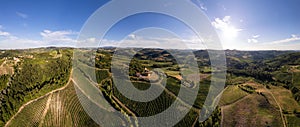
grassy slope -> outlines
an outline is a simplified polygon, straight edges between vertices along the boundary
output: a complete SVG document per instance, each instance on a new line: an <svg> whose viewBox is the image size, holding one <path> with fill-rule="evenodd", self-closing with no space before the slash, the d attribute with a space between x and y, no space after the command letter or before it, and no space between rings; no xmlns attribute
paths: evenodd
<svg viewBox="0 0 300 127"><path fill-rule="evenodd" d="M97 126L97 124L86 114L81 105L77 97L74 86L73 87L72 81L66 88L62 90L49 95L42 98L24 107L24 109L18 114L16 116L10 123L8 126L39 126L40 124L43 126ZM46 104L48 99L50 99L50 102L49 107L47 111L45 111ZM45 116L43 116L43 113L46 113Z"/></svg>
<svg viewBox="0 0 300 127"><path fill-rule="evenodd" d="M251 87L256 90L255 91L254 93L246 95L247 96L234 102L228 105L222 107L223 113L223 126L242 126L240 125L247 126L283 126L282 124L282 120L280 116L280 113L278 109L279 108L274 99L270 93L263 85L251 81L244 84L243 84ZM230 92L228 91L232 91L233 88L238 86L230 86L227 92L224 92L228 98L224 97L220 100L221 104L227 101L225 100L229 98L235 99L233 98L236 98L233 94L237 94L241 91L235 89L235 92ZM281 90L285 88L279 87L275 87L279 90ZM275 98L277 98L277 94L274 94ZM285 100L281 100L281 102L285 102L286 104ZM294 98L290 98L288 99L292 99Z"/></svg>
<svg viewBox="0 0 300 127"><path fill-rule="evenodd" d="M262 126L270 125L271 126L282 126L278 111L275 109L277 108L274 103L268 95L266 97L259 95L255 93L249 95L249 94L241 90L236 86L229 86L224 93L219 105L224 105L233 104L226 107L225 108L225 126L241 125ZM88 117L85 117L84 110L82 113L82 107L78 106L78 100L76 100L73 92L67 94L66 90L53 94L52 98L52 102L48 112L44 120L46 120L45 125L50 126L65 126L76 125L74 124L83 126L88 124L86 123L93 124ZM294 109L298 109L300 106L293 106L294 104L293 99L290 94L288 90L276 87L270 89L274 94L274 95L282 106L282 108L289 111ZM40 117L38 117L35 119L28 117L27 124L32 125L38 125ZM297 125L297 121L299 121L299 118L290 116L286 117L293 125ZM33 113L29 112L35 109L33 104L26 107L29 111L25 110L22 112ZM44 108L43 107L44 101L40 100L34 105L41 105L41 112ZM174 71L169 71L170 75L174 76L179 75ZM140 86L142 90L147 88L138 83L134 85ZM17 120L18 117L23 118L25 113L20 113L21 116L16 117ZM17 122L11 122L14 123L18 123L14 125L22 125L21 121L20 124L18 119ZM63 108L61 113L56 111L59 108ZM299 78L293 80L298 83L300 78ZM171 92L177 91L170 88ZM73 90L68 88L68 92ZM76 107L71 107L71 105L75 106ZM174 86L173 89L177 89ZM81 122L78 122L79 118ZM83 121L85 123L80 123ZM67 103L72 102L71 104ZM70 98L63 98L68 97Z"/></svg>
<svg viewBox="0 0 300 127"><path fill-rule="evenodd" d="M300 111L300 106L295 100L292 95L291 91L289 91L289 90L282 87L279 87L271 86L271 89L270 90L273 94L283 109L284 110L289 112L293 112L294 110L299 111Z"/></svg>
<svg viewBox="0 0 300 127"><path fill-rule="evenodd" d="M294 72L293 79L293 85L299 89L300 87L300 72Z"/></svg>
<svg viewBox="0 0 300 127"><path fill-rule="evenodd" d="M275 126L279 127L282 126L280 115L279 111L264 98L263 96L255 94L250 94L252 95L249 95L243 99L231 105L227 106L223 108L224 111L223 126L247 126L251 127L256 126Z"/></svg>
<svg viewBox="0 0 300 127"><path fill-rule="evenodd" d="M44 96L46 97L41 98L37 101L31 103L23 108L19 114L14 117L10 123L10 124L6 125L9 127L20 126L38 126L41 120L42 114L46 106L46 102L47 102L49 96Z"/></svg>
<svg viewBox="0 0 300 127"><path fill-rule="evenodd" d="M235 85L229 85L231 86L227 86L226 90L224 91L220 100L219 105L222 106L226 105L231 104L248 95L249 94L243 91Z"/></svg>
<svg viewBox="0 0 300 127"><path fill-rule="evenodd" d="M300 127L300 118L292 115L293 116L286 116L288 123L287 121L287 126L290 127Z"/></svg>

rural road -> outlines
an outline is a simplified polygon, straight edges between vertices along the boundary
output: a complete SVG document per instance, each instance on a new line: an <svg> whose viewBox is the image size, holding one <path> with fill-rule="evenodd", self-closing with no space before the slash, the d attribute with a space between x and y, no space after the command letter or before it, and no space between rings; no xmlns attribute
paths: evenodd
<svg viewBox="0 0 300 127"><path fill-rule="evenodd" d="M279 108L279 109L281 116L281 117L283 124L284 127L287 127L284 117L283 113L282 108L275 97L272 92L265 88L267 92L268 91L269 92L275 101Z"/></svg>
<svg viewBox="0 0 300 127"><path fill-rule="evenodd" d="M13 120L16 116L17 115L24 109L24 107L38 100L54 93L55 92L65 89L70 83L71 82L72 72L73 71L72 69L70 76L70 77L67 83L62 87L54 90L50 92L48 92L48 93L33 100L29 101L21 106L18 111L18 112L14 114L11 118L5 125L5 127L6 127L10 124L11 120Z"/></svg>
<svg viewBox="0 0 300 127"><path fill-rule="evenodd" d="M283 127L287 127L284 117L283 113L282 108L275 97L272 92L265 88L264 88L272 97L277 105L278 105L282 121L283 125ZM222 116L221 121L221 126L223 126L224 122L224 108L236 103L241 101L242 100L246 97L248 96L248 95L230 104L222 106L221 109L221 118Z"/></svg>

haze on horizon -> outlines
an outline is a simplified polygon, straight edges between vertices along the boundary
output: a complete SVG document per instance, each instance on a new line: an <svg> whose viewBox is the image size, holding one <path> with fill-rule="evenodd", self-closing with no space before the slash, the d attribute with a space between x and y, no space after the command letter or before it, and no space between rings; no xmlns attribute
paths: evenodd
<svg viewBox="0 0 300 127"><path fill-rule="evenodd" d="M221 40L224 49L249 50L300 50L300 33L299 29L300 23L300 8L297 6L300 5L300 1L294 0L285 0L277 1L267 0L263 1L259 0L245 0L241 1L219 0L190 0L206 14L219 36ZM20 49L52 46L59 47L76 47L76 39L80 32L80 30L90 15L99 8L109 1L105 0L75 1L71 0L62 1L58 0L48 0L44 1L34 0L29 1L11 0L2 0L0 6L0 49ZM193 43L195 38L188 29L182 26L175 20L170 20L170 18L165 16L159 16L145 13L144 15L139 15L128 18L119 23L117 27L113 28L108 36L102 41L107 46L115 46L119 44L126 35L127 39L138 40L134 43L152 42L154 38L158 37L154 43L161 43L161 40L172 42L177 39L167 36L156 35L153 31L153 38L131 33L132 29L142 28L146 26L154 25L162 28L166 25L174 27L173 31L180 34L184 41ZM91 38L88 41L100 42L95 38Z"/></svg>

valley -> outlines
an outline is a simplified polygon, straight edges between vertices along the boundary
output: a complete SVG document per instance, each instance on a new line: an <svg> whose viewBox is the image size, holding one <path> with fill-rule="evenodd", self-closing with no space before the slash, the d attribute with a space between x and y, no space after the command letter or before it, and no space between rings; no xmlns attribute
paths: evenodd
<svg viewBox="0 0 300 127"><path fill-rule="evenodd" d="M57 48L53 47L21 50L4 50L0 55L1 93L0 91L1 113L0 126L98 126L99 121L92 119L82 106L81 99L95 99L84 92L78 98L78 91L86 92L80 88L80 80L89 82L101 91L104 99L90 102L107 112L119 112L124 115L117 115L112 118L108 116L101 116L102 119L107 121L111 120L120 121L113 126L140 126L144 124L137 118L153 116L166 110L175 102L179 113L174 112L174 118L180 115L180 110L184 110L191 106L186 115L174 126L271 126L286 127L299 125L300 113L300 76L300 53L295 51L247 51L225 50L227 66L226 84L224 90L219 92L220 101L210 117L203 122L198 122L200 112L203 107L209 91L215 87L210 84L212 80L212 74L219 70L212 70L208 52L204 50L198 50L192 51L195 56L199 75L188 69L188 65L177 61L182 58L187 63L193 58L181 50L171 51L159 49L139 49L121 50L123 55L115 56L116 48L100 48L91 50L95 57L81 56L73 66L73 48ZM160 95L150 102L140 102L132 100L123 95L115 85L115 83L126 84L132 83L134 87L142 91L152 87L162 93L150 93ZM121 73L116 75L112 73L112 62L115 57L119 58L114 64L121 68ZM126 55L131 52L135 54L126 66ZM192 91L196 91L195 101L191 104L188 97L194 96ZM157 126L168 125L166 121L157 121ZM178 96L181 90L186 91L187 96ZM106 108L101 101L105 101L112 107ZM78 51L86 54L86 48ZM121 83L113 78L123 79ZM121 74L128 74L125 79ZM84 76L72 75L80 73ZM174 54L169 52L176 52L176 59ZM94 66L90 61L95 61Z"/></svg>

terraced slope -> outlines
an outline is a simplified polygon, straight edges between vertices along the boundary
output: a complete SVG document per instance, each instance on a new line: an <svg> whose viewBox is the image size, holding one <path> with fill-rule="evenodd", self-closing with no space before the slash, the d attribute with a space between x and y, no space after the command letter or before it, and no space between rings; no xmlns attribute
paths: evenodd
<svg viewBox="0 0 300 127"><path fill-rule="evenodd" d="M86 114L77 97L75 89L72 81L63 89L49 94L27 105L18 113L11 120L6 126L10 127L21 126L26 126L30 127L39 126L45 127L62 126L90 126L88 127L98 126L98 124L96 123Z"/></svg>
<svg viewBox="0 0 300 127"><path fill-rule="evenodd" d="M50 96L48 95L43 97L38 100L31 103L26 106L12 119L11 120L6 126L16 127L19 126L38 126L42 120L42 115L44 111L48 100Z"/></svg>

